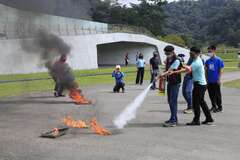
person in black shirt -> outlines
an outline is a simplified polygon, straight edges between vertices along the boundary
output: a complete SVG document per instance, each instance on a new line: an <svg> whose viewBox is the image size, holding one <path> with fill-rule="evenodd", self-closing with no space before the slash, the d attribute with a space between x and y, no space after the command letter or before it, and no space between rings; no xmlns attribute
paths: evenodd
<svg viewBox="0 0 240 160"><path fill-rule="evenodd" d="M124 60L125 60L125 66L128 66L129 60L129 56L128 55L130 54L126 53Z"/></svg>
<svg viewBox="0 0 240 160"><path fill-rule="evenodd" d="M153 56L150 60L150 67L151 79L150 83L153 83L151 87L152 90L155 90L156 89L156 85L155 78L158 76L159 72L159 67L160 61L158 56L158 52L154 51L153 54Z"/></svg>

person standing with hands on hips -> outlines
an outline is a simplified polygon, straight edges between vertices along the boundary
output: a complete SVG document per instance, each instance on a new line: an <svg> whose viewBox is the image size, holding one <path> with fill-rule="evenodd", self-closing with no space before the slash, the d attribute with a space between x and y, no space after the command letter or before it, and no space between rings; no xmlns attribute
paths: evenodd
<svg viewBox="0 0 240 160"><path fill-rule="evenodd" d="M224 67L224 63L220 58L216 56L216 48L215 46L212 46L208 47L208 54L210 58L206 61L205 65L207 84L208 82L208 91L210 99L212 104L212 108L209 110L215 113L224 111L223 110L222 104L221 85L221 79L223 72Z"/></svg>

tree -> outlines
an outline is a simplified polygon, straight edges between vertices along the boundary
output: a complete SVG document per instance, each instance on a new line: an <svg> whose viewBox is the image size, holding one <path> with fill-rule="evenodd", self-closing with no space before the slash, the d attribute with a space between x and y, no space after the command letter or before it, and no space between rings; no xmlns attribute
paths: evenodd
<svg viewBox="0 0 240 160"><path fill-rule="evenodd" d="M172 35L167 35L163 37L158 37L160 40L170 43L183 47L186 47L186 43L184 39L180 36L175 34L170 34Z"/></svg>
<svg viewBox="0 0 240 160"><path fill-rule="evenodd" d="M151 31L153 34L158 35L162 34L165 17L163 10L162 5L166 4L160 0L151 0L149 1L145 0L141 0L141 3L136 5L137 4L132 4L130 8L129 8L125 6L120 6L117 2L116 4L112 4L108 1L107 3L106 1L99 3L101 4L96 7L95 6L93 17L94 20L111 24L124 24L138 26L144 27Z"/></svg>
<svg viewBox="0 0 240 160"><path fill-rule="evenodd" d="M177 2L170 3L164 6L164 11L167 17L164 29L164 34L178 34L184 37L189 36L191 40L186 42L190 45L199 45L203 46L211 43L216 44L221 43L225 43L229 45L236 46L239 41L238 39L240 31L239 30L240 22L239 18L240 12L240 1L234 0L200 0L196 1L190 0L181 0Z"/></svg>

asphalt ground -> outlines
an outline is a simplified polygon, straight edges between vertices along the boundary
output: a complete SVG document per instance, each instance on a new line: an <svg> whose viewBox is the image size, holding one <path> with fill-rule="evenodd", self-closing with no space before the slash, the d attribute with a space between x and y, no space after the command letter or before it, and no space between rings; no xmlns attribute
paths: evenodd
<svg viewBox="0 0 240 160"><path fill-rule="evenodd" d="M216 123L212 126L203 125L195 127L186 126L185 123L190 122L193 116L192 114L186 115L181 112L187 107L180 93L179 100L179 126L172 128L166 128L162 127L162 123L169 118L170 114L166 96L159 96L156 91L150 91L147 96L142 106L138 111L136 119L130 122L124 129L120 130L116 129L112 123L113 119L140 93L147 87L148 83L146 81L143 86L137 86L132 84L126 86L126 93L113 94L111 85L105 85L88 87L83 89L84 94L90 98L96 100L96 104L84 106L75 105L68 97L60 98L54 98L51 92L30 94L12 98L0 100L0 160L80 160L128 160L132 159L137 160L228 160L235 160L240 159L240 123L240 111L239 102L240 90L234 89L223 88L223 101L224 113L213 114ZM70 115L74 118L89 121L92 117L96 117L101 124L109 129L113 134L110 136L102 136L94 134L90 129L70 129L66 135L55 139L47 139L39 137L41 133L62 125L62 120L66 115ZM208 95L205 95L209 105L210 104ZM203 114L201 119L204 120Z"/></svg>

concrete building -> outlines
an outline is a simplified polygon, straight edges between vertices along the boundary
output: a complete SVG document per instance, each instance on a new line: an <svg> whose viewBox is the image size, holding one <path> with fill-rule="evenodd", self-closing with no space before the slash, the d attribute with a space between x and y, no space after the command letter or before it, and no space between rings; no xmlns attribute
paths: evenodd
<svg viewBox="0 0 240 160"><path fill-rule="evenodd" d="M92 10L92 8L98 4L98 0L0 0L0 4L1 3L8 6L22 10L38 12L39 13L44 13L59 16L75 18L79 18L84 19L91 20Z"/></svg>
<svg viewBox="0 0 240 160"><path fill-rule="evenodd" d="M40 28L44 28L59 36L72 47L71 54L69 61L73 69L92 69L97 68L102 65L108 65L123 64L125 54L129 52L130 63L135 64L135 56L137 52L142 52L147 63L155 50L159 51L162 63L165 58L163 53L163 49L168 43L160 41L150 36L145 33L135 32L123 29L116 29L108 24L100 23L84 20L55 16L32 12L19 10L0 4L0 49L1 53L0 66L0 74L25 73L42 72L47 70L40 64L39 57L34 56L34 54L27 54L22 48L23 42L34 40L36 31ZM175 46L176 49L176 53L182 53L188 55L185 57L187 60L189 51L183 48Z"/></svg>

